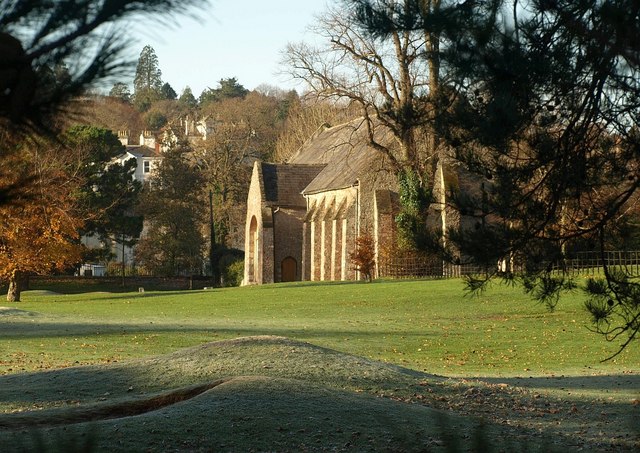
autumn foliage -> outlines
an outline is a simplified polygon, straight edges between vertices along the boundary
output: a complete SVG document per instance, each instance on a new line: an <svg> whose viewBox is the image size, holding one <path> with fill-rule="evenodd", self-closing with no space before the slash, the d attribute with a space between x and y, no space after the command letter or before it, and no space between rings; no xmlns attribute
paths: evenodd
<svg viewBox="0 0 640 453"><path fill-rule="evenodd" d="M366 281L371 282L375 268L375 248L373 239L370 235L366 234L365 235L361 235L356 238L356 250L350 254L350 258L356 269Z"/></svg>
<svg viewBox="0 0 640 453"><path fill-rule="evenodd" d="M42 274L57 270L61 270L79 261L81 248L78 239L78 231L83 222L75 206L73 197L68 196L78 187L74 177L67 172L59 154L51 151L51 145L38 141L22 148L19 152L5 158L3 164L11 171L5 171L0 174L0 185L9 186L16 181L29 181L19 197L8 203L0 204L0 280L9 282L9 292L6 298L10 301L19 301L22 279L29 274Z"/></svg>

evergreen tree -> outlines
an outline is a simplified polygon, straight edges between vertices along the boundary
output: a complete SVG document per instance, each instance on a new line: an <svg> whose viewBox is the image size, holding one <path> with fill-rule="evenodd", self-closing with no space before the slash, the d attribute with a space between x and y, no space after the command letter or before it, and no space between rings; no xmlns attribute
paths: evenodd
<svg viewBox="0 0 640 453"><path fill-rule="evenodd" d="M163 83L161 78L162 74L159 65L159 61L154 49L150 45L146 45L141 52L138 60L134 82L134 94L136 107L141 111L146 111L154 101L162 99L162 91Z"/></svg>
<svg viewBox="0 0 640 453"><path fill-rule="evenodd" d="M190 87L186 86L178 100L182 104L189 109L193 109L197 107L198 102L194 96L192 91Z"/></svg>
<svg viewBox="0 0 640 453"><path fill-rule="evenodd" d="M441 139L446 141L459 164L480 183L477 192L449 200L475 223L439 233L448 237L443 256L484 265L487 275L468 279L471 289L479 289L496 276L521 282L526 291L552 307L558 302L561 291L574 289L577 283L566 273L554 271L556 265L562 270L570 249L578 241L595 242L603 253L639 200L640 181L636 171L640 157L640 40L640 3L634 0L564 0L527 2L526 12L517 2L500 0L454 3L434 14L423 11L423 1L351 0L358 4L362 24L377 37L391 36L390 32L399 29L434 29L451 44L439 53L447 70L448 90L436 128ZM640 326L640 287L635 277L622 269L604 266L604 280L590 279L584 288L595 329L611 340L619 340L622 349L637 337ZM511 263L499 269L497 262Z"/></svg>
<svg viewBox="0 0 640 453"><path fill-rule="evenodd" d="M222 79L219 82L220 87L218 88L217 92L220 99L233 98L239 97L243 98L247 95L249 91L245 87L238 83L237 79L233 76L232 78Z"/></svg>
<svg viewBox="0 0 640 453"><path fill-rule="evenodd" d="M168 119L167 119L166 115L159 111L152 109L146 113L144 119L145 125L148 130L156 131L163 127L167 123Z"/></svg>
<svg viewBox="0 0 640 453"><path fill-rule="evenodd" d="M133 158L121 165L110 160L123 153L124 149L117 137L109 130L93 126L72 126L64 135L66 145L75 151L79 157L77 161L78 171L82 176L84 182L79 191L79 201L88 218L80 234L95 235L106 245L113 241L118 244L132 246L138 238L142 229L142 217L135 214L134 211L142 185L133 178L137 163Z"/></svg>
<svg viewBox="0 0 640 453"><path fill-rule="evenodd" d="M141 196L140 211L144 216L148 229L136 248L136 258L139 263L158 275L167 276L201 274L203 263L205 241L201 232L204 224L203 193L204 183L200 173L189 164L184 155L188 149L182 143L168 151Z"/></svg>
<svg viewBox="0 0 640 453"><path fill-rule="evenodd" d="M162 86L160 91L163 99L171 100L175 100L177 98L177 94L175 91L168 82L165 82Z"/></svg>
<svg viewBox="0 0 640 453"><path fill-rule="evenodd" d="M219 87L215 89L209 88L205 89L201 94L199 100L200 105L204 107L207 103L220 101L225 99L236 98L243 98L250 92L245 87L238 83L237 78L231 77L233 78L221 79L219 82Z"/></svg>

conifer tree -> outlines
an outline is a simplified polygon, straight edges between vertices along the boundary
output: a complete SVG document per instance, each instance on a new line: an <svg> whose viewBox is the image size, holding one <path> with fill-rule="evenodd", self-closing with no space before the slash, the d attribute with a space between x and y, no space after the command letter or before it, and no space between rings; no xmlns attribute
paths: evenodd
<svg viewBox="0 0 640 453"><path fill-rule="evenodd" d="M161 91L162 98L168 100L174 100L177 98L177 94L171 85L167 82L165 82L162 86L160 91Z"/></svg>
<svg viewBox="0 0 640 453"><path fill-rule="evenodd" d="M162 89L163 85L162 78L162 73L159 67L159 61L154 49L150 45L146 45L141 52L138 60L134 82L134 92L135 104L140 111L145 111L150 107L151 103L162 98Z"/></svg>
<svg viewBox="0 0 640 453"><path fill-rule="evenodd" d="M198 103L190 87L186 86L183 91L178 100L182 104L189 109L193 109L197 107Z"/></svg>
<svg viewBox="0 0 640 453"><path fill-rule="evenodd" d="M94 235L107 246L110 242L131 247L137 240L142 230L142 217L135 214L134 210L141 188L141 183L133 178L137 163L133 158L121 164L112 162L113 158L123 153L124 149L117 137L109 130L95 126L77 125L68 129L63 136L66 145L77 153L77 174L83 178L77 197L79 206L86 214L86 221L81 232L84 235Z"/></svg>
<svg viewBox="0 0 640 453"><path fill-rule="evenodd" d="M496 277L520 282L526 291L553 308L564 290L574 289L577 283L565 270L570 251L581 241L595 243L603 258L608 245L613 242L629 214L637 216L640 182L637 171L640 160L640 54L640 3L634 0L564 0L524 2L501 0L453 2L434 14L425 14L424 5L432 1L350 0L358 6L360 22L373 36L391 39L393 30L436 30L450 45L439 52L446 71L447 90L437 127L438 136L446 142L461 168L483 182L474 193L451 199L451 204L471 220L470 226L440 232L457 251L442 249L443 256L483 265L487 274L468 279L470 288L479 290ZM622 268L604 267L604 280L589 279L584 287L595 330L620 343L620 351L636 338L640 329L640 286L635 275Z"/></svg>
<svg viewBox="0 0 640 453"><path fill-rule="evenodd" d="M204 249L205 242L202 233L204 224L203 193L204 181L200 173L186 160L185 153L190 149L183 143L179 143L164 154L163 160L155 170L150 182L144 189L141 196L140 211L144 216L148 229L139 242L136 251L137 262L158 275L167 276L201 274L203 265Z"/></svg>

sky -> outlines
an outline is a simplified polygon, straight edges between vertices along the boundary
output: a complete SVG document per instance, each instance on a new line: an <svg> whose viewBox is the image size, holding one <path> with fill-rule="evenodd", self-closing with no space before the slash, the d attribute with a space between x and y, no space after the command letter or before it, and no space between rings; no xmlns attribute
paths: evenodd
<svg viewBox="0 0 640 453"><path fill-rule="evenodd" d="M313 42L315 36L307 28L314 23L314 17L326 10L327 5L334 4L335 0L211 0L211 7L203 12L198 11L198 18L183 16L176 17L176 23L167 25L148 18L139 20L129 28L132 33L132 52L136 61L144 45L152 45L158 57L163 81L169 83L179 95L187 85L197 98L206 87L217 88L219 80L234 77L247 89L252 90L262 84L274 85L284 89L300 89L301 85L283 74L277 75L284 70L279 63L282 59L282 53L289 42Z"/></svg>

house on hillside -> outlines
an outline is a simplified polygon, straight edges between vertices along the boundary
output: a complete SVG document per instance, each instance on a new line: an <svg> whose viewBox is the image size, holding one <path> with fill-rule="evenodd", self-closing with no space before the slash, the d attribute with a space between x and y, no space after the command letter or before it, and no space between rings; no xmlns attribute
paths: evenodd
<svg viewBox="0 0 640 453"><path fill-rule="evenodd" d="M322 128L284 165L255 162L249 191L246 222L244 284L256 284L302 280L322 281L327 280L351 280L360 278L349 257L356 250L356 238L361 235L369 235L373 238L377 254L384 248L393 246L395 234L394 218L398 209L396 178L383 155L368 145L366 124L361 118L342 125ZM381 142L392 143L391 132L378 127L376 139Z"/></svg>
<svg viewBox="0 0 640 453"><path fill-rule="evenodd" d="M181 141L185 141L192 144L207 140L207 138L211 137L220 121L208 116L199 119L187 115L180 118L176 121L163 128L162 133L161 151L165 151L170 147Z"/></svg>
<svg viewBox="0 0 640 453"><path fill-rule="evenodd" d="M112 159L112 163L117 163L122 164L134 158L136 162L136 167L134 175L134 179L142 183L146 182L163 159L159 144L152 133L148 131L143 131L140 135L138 144L131 143L130 131L119 131L118 134L120 141L125 147L124 152ZM83 236L81 239L83 245L89 249L106 249L114 255L114 260L120 263L124 260L125 264L132 264L134 261L134 248L127 246L123 247L118 245L115 241L104 243L94 236ZM78 275L88 275L88 272L95 276L100 275L105 271L97 271L96 264L91 264L92 267L82 266Z"/></svg>
<svg viewBox="0 0 640 453"><path fill-rule="evenodd" d="M125 152L119 156L115 157L113 161L121 164L131 159L135 159L137 163L134 178L143 183L150 177L154 170L160 163L162 159L162 155L160 145L156 140L154 135L149 131L143 131L140 136L139 144L130 144L129 131L119 131L118 136L121 142L125 147Z"/></svg>

